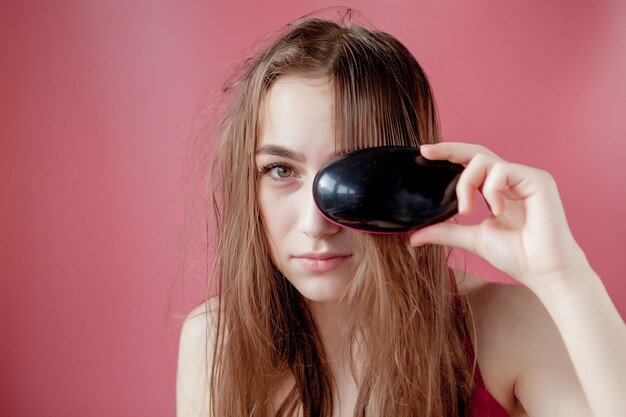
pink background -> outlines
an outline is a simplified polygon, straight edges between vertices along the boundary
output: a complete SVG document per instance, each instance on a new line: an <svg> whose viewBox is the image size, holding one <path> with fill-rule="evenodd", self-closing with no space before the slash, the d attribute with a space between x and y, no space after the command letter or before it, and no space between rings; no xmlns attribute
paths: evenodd
<svg viewBox="0 0 626 417"><path fill-rule="evenodd" d="M202 107L214 100L214 94L244 49L292 19L332 3L321 1L276 1L255 5L241 1L196 1L59 0L3 2L0 8L0 309L0 414L15 416L172 416L175 408L175 368L179 323L174 314L185 311L202 296L202 285L191 275L183 287L179 235L183 223L185 150L203 123ZM626 312L626 286L623 275L626 265L626 175L623 167L626 151L626 3L618 1L473 1L423 2L405 1L352 1L376 27L392 33L408 45L430 76L440 109L445 139L483 143L506 159L546 169L556 176L573 233L604 282L623 316ZM469 267L492 279L507 279L472 258Z"/></svg>

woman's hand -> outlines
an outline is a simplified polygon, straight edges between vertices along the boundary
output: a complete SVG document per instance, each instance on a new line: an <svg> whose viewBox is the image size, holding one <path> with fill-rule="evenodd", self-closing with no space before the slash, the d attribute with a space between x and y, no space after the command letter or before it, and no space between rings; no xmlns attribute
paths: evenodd
<svg viewBox="0 0 626 417"><path fill-rule="evenodd" d="M569 229L555 181L549 173L541 170L505 161L483 146L471 144L447 142L421 147L421 153L425 158L433 160L447 160L464 165L465 169L459 179L456 189L460 215L470 214L476 206L474 190L479 190L490 207L492 215L476 225L462 225L450 223L439 223L411 233L410 241L413 246L429 243L440 244L463 249L479 255L496 267L534 290L552 279L566 277L578 268L587 265L586 257L575 241Z"/></svg>

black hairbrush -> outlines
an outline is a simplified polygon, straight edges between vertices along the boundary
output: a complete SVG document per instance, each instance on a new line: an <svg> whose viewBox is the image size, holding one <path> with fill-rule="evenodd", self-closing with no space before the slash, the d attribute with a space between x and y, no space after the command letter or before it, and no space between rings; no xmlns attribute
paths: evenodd
<svg viewBox="0 0 626 417"><path fill-rule="evenodd" d="M330 221L344 227L372 233L401 233L443 221L457 213L456 184L464 166L446 161L430 161L421 156L419 148L387 146L364 149L344 154L330 161L320 169L313 182L314 199L321 213Z"/></svg>

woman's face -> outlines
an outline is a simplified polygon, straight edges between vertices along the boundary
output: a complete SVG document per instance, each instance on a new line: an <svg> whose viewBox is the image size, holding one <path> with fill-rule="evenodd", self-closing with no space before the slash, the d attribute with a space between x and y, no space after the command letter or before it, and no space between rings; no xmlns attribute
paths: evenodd
<svg viewBox="0 0 626 417"><path fill-rule="evenodd" d="M258 198L273 261L276 266L306 299L317 302L335 301L340 299L355 273L360 257L355 249L354 232L343 229L325 219L318 210L313 200L312 182L320 167L331 158L335 149L333 117L334 107L334 95L333 84L327 79L312 79L293 76L280 76L272 85L266 95L261 116L259 144L256 153L256 164L259 174Z"/></svg>

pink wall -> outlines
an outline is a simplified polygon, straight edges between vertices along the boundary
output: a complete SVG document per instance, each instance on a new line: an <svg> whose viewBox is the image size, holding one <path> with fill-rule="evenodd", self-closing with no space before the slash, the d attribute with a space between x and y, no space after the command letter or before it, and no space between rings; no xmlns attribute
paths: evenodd
<svg viewBox="0 0 626 417"><path fill-rule="evenodd" d="M240 1L58 1L3 2L0 8L0 242L0 415L25 416L173 416L178 321L167 312L182 311L201 296L201 285L187 284L183 294L176 280L182 270L177 240L183 217L183 172L185 148L202 122L197 105L206 103L246 46L295 17L332 3L321 1L275 1L270 5L253 5ZM505 2L496 1L418 2L400 0L351 2L380 29L393 33L411 48L431 78L439 104L446 139L484 143L507 159L548 169L557 178L573 233L602 277L622 314L626 316L625 256L621 253L626 247L626 175L622 164L626 156L626 3L617 1ZM476 260L469 265L491 279L504 279Z"/></svg>

